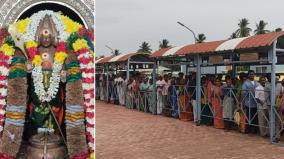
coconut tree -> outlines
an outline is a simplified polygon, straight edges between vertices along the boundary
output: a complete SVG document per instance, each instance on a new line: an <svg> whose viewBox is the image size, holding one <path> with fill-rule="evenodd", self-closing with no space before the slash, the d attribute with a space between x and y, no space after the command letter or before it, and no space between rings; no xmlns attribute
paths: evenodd
<svg viewBox="0 0 284 159"><path fill-rule="evenodd" d="M115 56L119 56L117 55L121 54L118 49L115 49L113 55Z"/></svg>
<svg viewBox="0 0 284 159"><path fill-rule="evenodd" d="M266 30L265 27L266 27L268 23L267 23L262 20L261 19L257 25L256 23L256 30L255 28L254 32L256 35L268 33L269 31L270 30Z"/></svg>
<svg viewBox="0 0 284 159"><path fill-rule="evenodd" d="M236 30L236 33L237 37L245 37L249 36L252 29L248 27L249 24L248 19L244 18L238 21L240 22L238 23L239 29Z"/></svg>
<svg viewBox="0 0 284 159"><path fill-rule="evenodd" d="M167 39L163 39L163 40L159 42L159 47L160 49L164 48L168 48L172 46L169 45L169 41Z"/></svg>
<svg viewBox="0 0 284 159"><path fill-rule="evenodd" d="M276 27L275 32L281 32L282 30L282 28L277 28Z"/></svg>
<svg viewBox="0 0 284 159"><path fill-rule="evenodd" d="M202 33L200 35L199 33L196 39L196 42L199 43L205 42L203 41L206 40L206 36Z"/></svg>
<svg viewBox="0 0 284 159"><path fill-rule="evenodd" d="M150 53L151 53L152 49L149 47L152 47L148 44L150 43L144 42L140 45L142 46L139 46L139 50L136 52Z"/></svg>
<svg viewBox="0 0 284 159"><path fill-rule="evenodd" d="M233 32L230 37L230 39L234 39L238 37L237 36L236 32Z"/></svg>

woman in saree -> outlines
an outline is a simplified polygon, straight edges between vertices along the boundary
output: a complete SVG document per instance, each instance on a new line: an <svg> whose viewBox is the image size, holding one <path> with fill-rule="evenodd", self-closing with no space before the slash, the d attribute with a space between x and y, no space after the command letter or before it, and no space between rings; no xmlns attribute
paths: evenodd
<svg viewBox="0 0 284 159"><path fill-rule="evenodd" d="M223 116L224 120L225 130L231 130L233 127L233 123L235 107L234 96L235 92L236 92L232 83L231 77L230 76L226 76L225 81L226 79L226 82L223 87L223 91L224 97L222 106L223 108Z"/></svg>
<svg viewBox="0 0 284 159"><path fill-rule="evenodd" d="M201 124L203 124L208 125L208 126L213 124L212 116L213 116L211 111L210 106L208 102L208 94L207 90L208 92L207 85L212 81L210 81L209 76L205 76L207 77L202 77L201 80L202 87L201 100ZM211 86L212 88L212 85Z"/></svg>
<svg viewBox="0 0 284 159"><path fill-rule="evenodd" d="M218 129L223 129L224 127L223 115L223 111L221 106L222 100L221 98L223 94L222 91L221 84L221 80L218 78L216 78L212 87L211 92L211 101L214 114L214 127Z"/></svg>
<svg viewBox="0 0 284 159"><path fill-rule="evenodd" d="M178 98L176 84L175 79L172 79L171 82L171 84L169 88L168 89L168 93L170 96L171 113L171 116L175 118L178 118L178 105L177 100Z"/></svg>

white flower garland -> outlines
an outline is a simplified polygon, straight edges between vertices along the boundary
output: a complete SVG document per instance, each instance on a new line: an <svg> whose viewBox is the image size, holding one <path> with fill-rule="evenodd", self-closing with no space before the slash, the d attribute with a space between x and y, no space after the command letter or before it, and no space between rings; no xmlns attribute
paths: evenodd
<svg viewBox="0 0 284 159"><path fill-rule="evenodd" d="M59 41L66 41L69 35L70 34L66 32L66 28L63 22L62 22L59 14L54 12L50 10L42 10L44 11L40 11L34 14L30 17L30 22L26 30L26 34L23 35L23 37L25 40L26 41L34 41L37 29L40 22L46 15L50 15L55 25L56 29L59 33L59 37L58 35Z"/></svg>
<svg viewBox="0 0 284 159"><path fill-rule="evenodd" d="M1 97L5 97L5 99L0 99L0 104L5 107L6 107L7 102L6 104L7 90L9 88L5 87L0 89L0 95ZM9 73L9 68L8 68L4 66L0 66L0 75L8 77ZM1 118L0 122L1 122L0 128L0 132L2 132L4 128L3 127L4 118ZM7 86L8 85L8 81L7 79L6 80L2 80L1 79L0 84ZM7 61L3 61L1 62L5 62L10 65L12 61L12 58L11 55ZM0 110L0 114L4 116L6 112L5 109L5 108L1 109Z"/></svg>
<svg viewBox="0 0 284 159"><path fill-rule="evenodd" d="M35 93L36 93L38 97L41 102L49 102L55 97L57 93L59 88L60 78L60 72L62 68L62 64L57 62L55 62L53 66L53 69L52 74L49 81L50 81L48 90L46 92L44 88L43 81L42 66L35 66L33 70L32 71L32 75L35 89Z"/></svg>

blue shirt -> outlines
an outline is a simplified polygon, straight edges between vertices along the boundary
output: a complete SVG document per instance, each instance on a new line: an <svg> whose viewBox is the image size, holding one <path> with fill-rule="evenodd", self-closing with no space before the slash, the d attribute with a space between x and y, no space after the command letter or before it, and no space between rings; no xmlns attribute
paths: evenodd
<svg viewBox="0 0 284 159"><path fill-rule="evenodd" d="M249 108L256 108L257 106L256 99L254 97L255 93L255 89L258 85L257 81L254 81L247 80L243 83L242 88L242 92L244 99L244 105ZM252 81L253 82L255 83L253 85Z"/></svg>

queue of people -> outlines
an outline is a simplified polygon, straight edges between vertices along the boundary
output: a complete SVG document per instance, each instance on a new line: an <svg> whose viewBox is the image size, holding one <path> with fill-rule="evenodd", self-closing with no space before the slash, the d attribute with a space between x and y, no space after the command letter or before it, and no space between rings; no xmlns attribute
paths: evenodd
<svg viewBox="0 0 284 159"><path fill-rule="evenodd" d="M102 74L97 80L97 93L100 100L108 99L108 102L113 102L114 104L125 105L129 108L141 110L157 114L166 114L175 118L181 117L181 112L186 112L190 114L190 120L192 120L198 125L202 124L207 125L212 125L218 129L224 129L228 131L233 129L237 129L241 132L248 133L257 133L265 137L269 136L271 106L270 102L271 80L270 76L261 76L257 82L254 71L248 71L247 74L241 73L238 78L233 78L228 75L222 81L222 76L208 75L201 77L201 117L199 120L196 96L196 74L185 75L179 72L178 77L173 77L170 73L162 76L158 76L156 80L156 94L153 94L153 78L141 75L134 76L127 81L124 75L109 75L109 90L107 95L106 90L106 77ZM274 107L277 113L275 121L276 132L280 131L282 127L281 119L284 114L284 88L284 82L280 83L279 78L275 84L276 88L276 104ZM276 140L280 139L280 133L276 133ZM156 98L157 103L152 103L152 98Z"/></svg>

